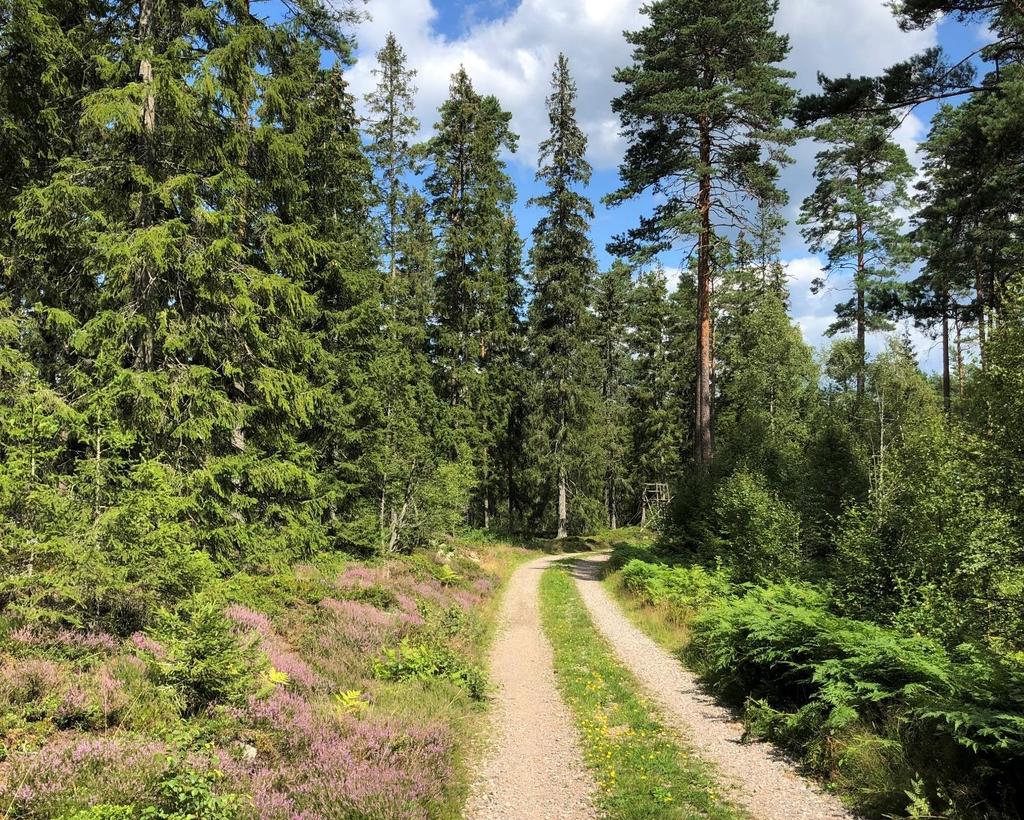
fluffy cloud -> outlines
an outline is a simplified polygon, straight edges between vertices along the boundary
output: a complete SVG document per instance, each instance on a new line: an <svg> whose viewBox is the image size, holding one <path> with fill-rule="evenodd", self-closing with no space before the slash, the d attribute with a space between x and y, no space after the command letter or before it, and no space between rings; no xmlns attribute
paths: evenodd
<svg viewBox="0 0 1024 820"><path fill-rule="evenodd" d="M411 67L417 70L417 112L426 135L436 121L436 110L447 96L450 76L463 64L480 91L496 95L513 116L513 127L521 139L516 165L524 199L530 195L530 172L536 163L536 147L547 131L545 104L552 67L559 50L567 54L579 89L578 116L590 140L589 158L598 171L591 197L596 200L611 185L623 148L609 103L619 90L611 77L614 68L629 63L630 50L621 33L643 26L639 0L502 0L503 13L491 19L478 20L479 4L463 3L463 34L451 38L439 32L436 0L369 0L369 18L357 30L360 60L350 73L353 91L360 96L372 87L373 55L392 30L407 52ZM781 0L777 28L790 36L792 51L786 65L796 73L796 86L804 92L815 90L818 71L829 75L872 74L936 42L936 30L908 33L900 31L885 0ZM815 145L805 140L793 150L795 163L784 171L782 183L791 196L787 214L791 221L782 246L791 280L793 310L808 342L820 344L825 328L833 321L834 298L827 293L814 297L809 293L810 281L820 273L820 262L807 252L795 223L801 201L811 191ZM633 223L643 203L610 211L599 210L594 227L597 244ZM911 113L894 135L913 157L926 125ZM676 284L680 252L665 257L671 287ZM520 204L524 225L530 225L533 215ZM832 284L842 291L843 281Z"/></svg>
<svg viewBox="0 0 1024 820"><path fill-rule="evenodd" d="M513 126L522 137L521 161L532 167L536 146L547 128L544 104L551 68L559 51L566 51L579 87L579 118L590 139L592 161L600 168L614 168L623 149L609 101L618 93L611 76L614 67L628 63L630 50L621 32L641 26L640 0L522 0L500 18L469 25L464 35L451 40L436 31L437 11L431 0L371 0L368 6L370 18L358 28L361 61L351 73L353 88L358 95L372 87L372 57L389 31L394 31L409 55L410 65L418 71L418 114L426 129L434 123L437 108L447 94L450 75L463 64L481 91L495 94L513 114ZM934 42L934 32L901 33L884 0L783 0L777 20L779 29L790 35L793 49L788 66L797 73L797 83L803 90L813 89L817 70L830 74L871 73Z"/></svg>
<svg viewBox="0 0 1024 820"><path fill-rule="evenodd" d="M429 0L402 0L398 2L375 1L368 4L371 17L357 32L362 60L351 73L353 89L359 94L371 87L372 56L392 30L408 53L410 65L418 71L418 116L426 129L434 123L437 109L447 94L450 76L463 64L480 91L494 94L513 115L513 127L522 137L520 160L532 166L537 144L546 133L547 123L544 105L553 64L560 50L568 54L580 91L578 115L590 138L592 159L599 165L615 166L621 152L616 123L608 106L616 90L610 74L615 66L627 62L629 51L621 32L640 23L639 4L630 0L603 0L600 4L583 0L524 0L503 18L471 26L463 37L451 41L435 31L436 10Z"/></svg>

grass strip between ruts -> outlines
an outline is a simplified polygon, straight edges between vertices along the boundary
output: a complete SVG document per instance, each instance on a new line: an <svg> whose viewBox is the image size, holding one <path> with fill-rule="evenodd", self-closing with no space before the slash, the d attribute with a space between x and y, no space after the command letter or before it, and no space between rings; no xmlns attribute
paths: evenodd
<svg viewBox="0 0 1024 820"><path fill-rule="evenodd" d="M709 766L694 755L677 737L658 721L654 707L640 694L638 682L617 660L592 623L566 566L550 567L542 576L540 594L542 621L554 651L554 663L559 689L570 709L583 739L585 759L598 785L598 805L604 815L613 818L736 818L744 815L728 801Z"/></svg>

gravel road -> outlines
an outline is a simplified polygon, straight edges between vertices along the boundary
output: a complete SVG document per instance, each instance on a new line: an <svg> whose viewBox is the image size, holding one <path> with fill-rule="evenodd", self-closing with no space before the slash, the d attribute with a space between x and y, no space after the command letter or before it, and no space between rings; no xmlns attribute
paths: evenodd
<svg viewBox="0 0 1024 820"><path fill-rule="evenodd" d="M577 585L595 625L613 647L621 662L632 671L653 701L661 707L664 718L687 738L701 757L714 764L733 789L732 799L760 820L855 818L836 798L822 792L798 773L789 761L769 744L741 742L743 727L729 711L717 705L703 692L692 674L674 657L631 623L600 583L601 565L609 557L605 555L580 559L573 565Z"/></svg>
<svg viewBox="0 0 1024 820"><path fill-rule="evenodd" d="M543 634L539 611L538 590L541 573L553 562L566 556L549 556L526 564L515 570L506 588L490 662L491 681L497 686L491 720L491 744L476 777L464 815L475 820L585 820L596 817L593 799L595 785L583 762L579 739L570 715L556 688L551 646Z"/></svg>

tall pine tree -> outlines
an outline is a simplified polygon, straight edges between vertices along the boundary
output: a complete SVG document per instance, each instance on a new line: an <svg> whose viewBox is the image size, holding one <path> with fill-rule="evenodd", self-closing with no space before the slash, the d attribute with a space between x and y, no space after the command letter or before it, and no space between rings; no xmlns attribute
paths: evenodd
<svg viewBox="0 0 1024 820"><path fill-rule="evenodd" d="M790 50L787 38L773 31L777 2L770 0L657 0L642 7L649 20L645 28L625 35L633 48L633 64L616 72L615 79L627 88L613 103L629 144L620 171L622 186L606 199L615 205L649 191L660 195L653 212L617 242L614 250L642 256L664 251L684 240L695 240L697 255L697 316L694 462L699 470L705 470L712 460L712 294L713 262L724 227L748 222L748 201L782 201L783 195L776 185L779 164L787 159L781 148L793 139L781 125L793 102L793 93L784 80L793 75L778 66Z"/></svg>
<svg viewBox="0 0 1024 820"><path fill-rule="evenodd" d="M896 121L888 114L839 117L818 127L814 137L828 146L818 154L814 175L818 186L804 202L800 213L804 236L813 251L827 253L826 274L841 270L849 276L855 296L836 307L837 319L828 332L854 330L858 354L857 395L864 396L866 364L866 333L887 328L900 303L900 286L897 278L899 265L907 260L909 249L902 235L898 209L910 205L908 186L914 172L904 150L890 138ZM814 282L816 291L824 287L824 278Z"/></svg>

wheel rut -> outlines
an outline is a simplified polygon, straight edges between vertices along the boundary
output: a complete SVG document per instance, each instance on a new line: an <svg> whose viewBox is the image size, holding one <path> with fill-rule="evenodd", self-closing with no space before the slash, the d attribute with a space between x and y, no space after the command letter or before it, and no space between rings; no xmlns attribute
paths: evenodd
<svg viewBox="0 0 1024 820"><path fill-rule="evenodd" d="M701 757L715 765L732 791L731 799L759 820L855 818L838 799L821 791L814 783L801 775L791 761L768 743L744 742L742 725L731 712L715 703L701 688L694 675L666 650L630 622L617 603L600 583L602 565L609 555L579 558L572 567L577 586L594 624L612 647L621 662L633 673L654 703L659 706L666 721L684 736Z"/></svg>
<svg viewBox="0 0 1024 820"><path fill-rule="evenodd" d="M565 820L589 820L598 816L594 806L595 784L583 761L580 740L568 710L557 691L551 647L542 630L539 608L539 583L541 574L554 562L565 557L556 555L534 560L518 568L508 582L499 617L498 632L490 655L490 673L497 690L491 716L491 744L478 770L464 814L474 820L534 820L538 818Z"/></svg>

